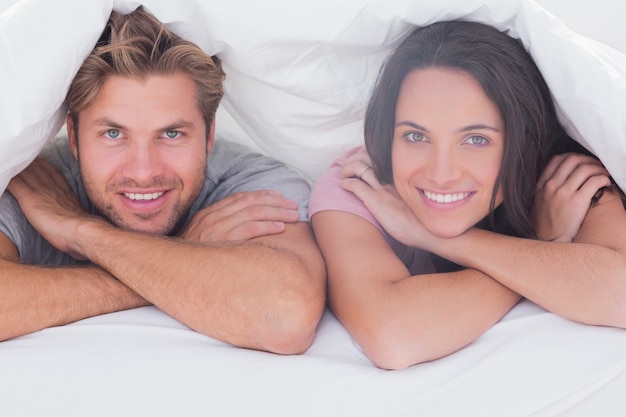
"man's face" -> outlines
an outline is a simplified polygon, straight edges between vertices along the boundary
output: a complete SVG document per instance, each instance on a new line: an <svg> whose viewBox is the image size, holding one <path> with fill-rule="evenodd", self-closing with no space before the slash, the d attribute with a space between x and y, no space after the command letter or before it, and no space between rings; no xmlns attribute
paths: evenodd
<svg viewBox="0 0 626 417"><path fill-rule="evenodd" d="M198 196L204 181L207 156L213 143L213 128L207 141L204 119L197 106L195 85L188 76L182 74L149 76L145 81L116 76L109 77L103 85L98 97L91 106L79 114L78 132L75 136L72 121L68 117L68 132L72 151L79 162L87 194L99 212L115 225L130 230L155 234L170 234Z"/></svg>

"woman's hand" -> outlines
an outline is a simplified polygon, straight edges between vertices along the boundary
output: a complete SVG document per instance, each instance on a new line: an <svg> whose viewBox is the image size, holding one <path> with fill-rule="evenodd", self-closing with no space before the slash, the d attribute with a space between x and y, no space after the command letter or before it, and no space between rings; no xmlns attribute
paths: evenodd
<svg viewBox="0 0 626 417"><path fill-rule="evenodd" d="M365 149L362 149L349 156L344 163L342 173L342 188L355 194L364 204L385 230L395 239L405 245L428 250L426 246L432 240L430 234L426 231L410 209L399 195L393 185L381 186L371 165L371 161Z"/></svg>
<svg viewBox="0 0 626 417"><path fill-rule="evenodd" d="M611 185L609 173L597 159L586 155L571 153L555 155L547 166L538 181L536 188L536 196L533 213L535 230L538 239L563 242L570 242L574 240L585 218L594 197L601 188Z"/></svg>

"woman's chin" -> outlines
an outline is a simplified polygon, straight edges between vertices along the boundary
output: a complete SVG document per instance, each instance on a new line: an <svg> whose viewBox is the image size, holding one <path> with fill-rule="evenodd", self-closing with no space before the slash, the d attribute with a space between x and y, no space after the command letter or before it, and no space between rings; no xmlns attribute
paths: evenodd
<svg viewBox="0 0 626 417"><path fill-rule="evenodd" d="M428 231L433 235L440 238L445 239L449 239L457 237L461 235L466 232L470 228L462 228L440 227L427 227Z"/></svg>

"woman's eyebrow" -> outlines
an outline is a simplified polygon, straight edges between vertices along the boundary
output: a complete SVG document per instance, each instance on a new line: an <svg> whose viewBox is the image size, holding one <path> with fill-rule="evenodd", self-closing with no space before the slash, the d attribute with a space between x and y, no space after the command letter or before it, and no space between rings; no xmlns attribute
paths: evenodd
<svg viewBox="0 0 626 417"><path fill-rule="evenodd" d="M500 129L496 127L484 124L473 124L459 129L459 132L463 132L475 130L490 130L496 132L500 132Z"/></svg>
<svg viewBox="0 0 626 417"><path fill-rule="evenodd" d="M496 132L500 132L499 128L485 124L477 123L479 124L474 124L463 127L457 130L460 132L465 132L475 130L490 130ZM413 128L421 131L428 132L428 129L416 123L409 121L396 122L395 127L401 127L405 126Z"/></svg>
<svg viewBox="0 0 626 417"><path fill-rule="evenodd" d="M428 132L428 129L416 123L409 121L400 121L402 122L397 122L394 127L398 127L407 126L421 131Z"/></svg>

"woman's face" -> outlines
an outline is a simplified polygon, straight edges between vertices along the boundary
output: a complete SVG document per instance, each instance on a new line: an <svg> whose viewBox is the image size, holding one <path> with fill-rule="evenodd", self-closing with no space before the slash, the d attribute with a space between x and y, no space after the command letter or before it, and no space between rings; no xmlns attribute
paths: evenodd
<svg viewBox="0 0 626 417"><path fill-rule="evenodd" d="M469 73L441 68L429 68L410 72L402 83L397 104L392 153L393 179L397 191L426 229L439 237L453 237L461 234L474 225L488 214L492 195L502 160L505 139L504 124L499 111L486 95L480 84ZM504 200L500 190L496 197L496 207Z"/></svg>

